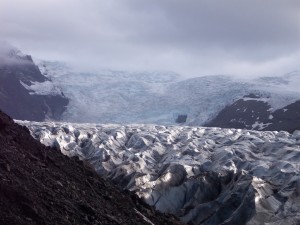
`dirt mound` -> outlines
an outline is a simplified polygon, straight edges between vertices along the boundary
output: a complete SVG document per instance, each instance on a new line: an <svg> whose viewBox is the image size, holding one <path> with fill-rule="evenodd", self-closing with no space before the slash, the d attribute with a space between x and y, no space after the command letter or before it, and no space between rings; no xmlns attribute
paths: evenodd
<svg viewBox="0 0 300 225"><path fill-rule="evenodd" d="M58 150L44 146L30 136L29 131L25 127L15 124L11 118L0 112L0 224L12 225L31 224L41 225L42 224L108 224L182 224L171 216L162 214L157 212L145 204L133 194L121 190L113 185L108 181L101 178L85 163L75 158L69 158L61 154Z"/></svg>

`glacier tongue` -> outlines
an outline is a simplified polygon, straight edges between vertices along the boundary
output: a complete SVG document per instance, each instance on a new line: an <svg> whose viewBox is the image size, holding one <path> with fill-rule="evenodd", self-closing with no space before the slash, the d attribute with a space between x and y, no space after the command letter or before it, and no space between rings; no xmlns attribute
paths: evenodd
<svg viewBox="0 0 300 225"><path fill-rule="evenodd" d="M78 156L89 163L102 175L125 188L134 191L149 204L154 206L161 211L175 214L185 222L190 222L197 224L300 224L300 133L246 131L248 130L195 127L144 125L116 125L78 124L45 122L41 123L17 121L28 127L34 137L45 144L59 147L63 153L69 156Z"/></svg>
<svg viewBox="0 0 300 225"><path fill-rule="evenodd" d="M52 62L40 60L35 61L43 75L52 82L34 83L26 88L30 90L32 94L60 94L60 89L70 101L62 118L63 122L98 123L129 123L158 124L167 125L181 123L188 125L203 125L214 119L223 109L240 99L248 100L245 96L255 95L255 100L262 101L267 104L272 112L294 103L299 100L300 72L296 71L282 76L268 77L262 77L250 80L241 80L231 76L223 75L214 75L189 78L170 72L131 71L102 70L90 72L86 71L79 71L61 62ZM251 129L253 122L249 117L246 124L241 121L242 126ZM268 124L263 122L264 126L254 126L253 129L265 128ZM261 114L264 110L260 108L255 110ZM226 127L232 127L229 121ZM216 126L221 126L219 122Z"/></svg>

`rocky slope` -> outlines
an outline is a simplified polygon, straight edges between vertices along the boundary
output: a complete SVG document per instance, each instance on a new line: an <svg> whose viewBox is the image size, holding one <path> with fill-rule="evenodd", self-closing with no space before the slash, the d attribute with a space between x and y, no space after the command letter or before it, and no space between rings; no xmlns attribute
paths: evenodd
<svg viewBox="0 0 300 225"><path fill-rule="evenodd" d="M273 110L270 104L267 103L263 97L252 94L242 98L227 106L219 112L217 116L204 125L212 127L233 128L260 130L271 130L276 131L284 130L292 133L293 132L298 129L300 129L300 100L275 110Z"/></svg>
<svg viewBox="0 0 300 225"><path fill-rule="evenodd" d="M180 217L182 221L197 224L213 225L220 224L247 224L256 225L261 224L284 225L288 224L295 225L300 224L300 132L296 131L292 134L285 132L270 131L264 132L234 129L195 127L148 125L111 125L22 122L18 122L29 127L32 135L46 145L59 147L63 153L71 157L75 155L87 161L95 168L97 172L125 188L135 192L140 196L150 205L154 206L161 211L171 213Z"/></svg>
<svg viewBox="0 0 300 225"><path fill-rule="evenodd" d="M58 150L42 145L31 137L27 128L14 123L12 119L0 112L0 224L11 225L21 224L27 225L78 224L123 224L181 224L174 219L158 213L144 204L134 195L120 190L114 186L109 182L102 179L92 170L88 163L81 161L76 157L70 158L61 154Z"/></svg>
<svg viewBox="0 0 300 225"><path fill-rule="evenodd" d="M34 83L48 83L48 88L52 82L49 79L42 75L38 67L34 63L30 55L25 55L15 48L6 44L0 43L0 108L6 113L15 119L42 121L46 119L59 120L63 112L64 112L69 101L59 89L54 93L50 95L46 94L47 95L42 94L36 95L28 88Z"/></svg>

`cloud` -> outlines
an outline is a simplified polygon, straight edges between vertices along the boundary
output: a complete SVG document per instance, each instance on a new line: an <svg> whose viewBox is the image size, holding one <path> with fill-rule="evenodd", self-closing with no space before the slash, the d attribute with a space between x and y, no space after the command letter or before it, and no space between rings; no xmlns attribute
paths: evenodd
<svg viewBox="0 0 300 225"><path fill-rule="evenodd" d="M203 0L199 1L191 0L180 1L176 0L108 0L42 0L2 0L0 7L0 36L26 51L39 58L65 60L84 69L106 68L132 70L170 70L189 76L196 76L210 74L233 74L249 76L284 73L299 68L300 44L300 2L296 0L242 0Z"/></svg>
<svg viewBox="0 0 300 225"><path fill-rule="evenodd" d="M5 41L1 40L0 41L0 66L6 65L4 66L11 65L18 65L22 64L23 65L30 64L30 61L28 61L28 56L24 55L21 51L17 49L9 43Z"/></svg>

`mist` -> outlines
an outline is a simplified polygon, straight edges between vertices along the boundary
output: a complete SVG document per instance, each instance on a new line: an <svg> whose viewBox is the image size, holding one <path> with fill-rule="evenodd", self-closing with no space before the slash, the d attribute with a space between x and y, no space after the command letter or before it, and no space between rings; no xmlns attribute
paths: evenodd
<svg viewBox="0 0 300 225"><path fill-rule="evenodd" d="M300 53L300 2L296 0L267 0L263 1L255 0L227 0L223 1L211 0L195 1L153 0L149 1L141 0L124 0L120 1L90 0L83 1L77 0L46 0L42 1L32 0L2 0L0 6L0 37L20 49L25 53L41 59L64 61L80 70L90 71L104 69L139 71L172 71L188 77L196 76L222 74L229 74L245 78L267 75L278 75L299 69Z"/></svg>

